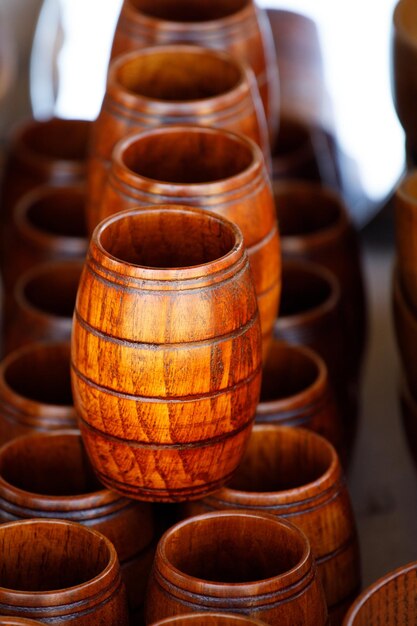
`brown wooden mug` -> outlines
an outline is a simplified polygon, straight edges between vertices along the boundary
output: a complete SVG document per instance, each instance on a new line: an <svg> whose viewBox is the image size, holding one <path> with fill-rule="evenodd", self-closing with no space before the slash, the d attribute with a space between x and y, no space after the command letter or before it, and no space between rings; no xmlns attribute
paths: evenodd
<svg viewBox="0 0 417 626"><path fill-rule="evenodd" d="M112 153L117 142L128 134L163 125L176 124L191 124L222 128L246 135L255 141L263 151L266 162L270 164L270 150L265 115L257 86L251 70L235 58L224 52L195 46L174 45L147 48L119 56L111 63L105 96L99 117L92 127L88 173L89 215L97 214L102 193L110 170Z"/></svg>
<svg viewBox="0 0 417 626"><path fill-rule="evenodd" d="M417 238L416 234L417 224L417 170L413 170L400 182L395 192L395 225L397 265L398 271L401 276L401 282L408 299L414 310L417 311L417 271L416 267L417 259Z"/></svg>
<svg viewBox="0 0 417 626"><path fill-rule="evenodd" d="M28 520L0 525L0 611L18 617L32 618L54 624L70 623L75 626L89 626L93 623L109 626L129 626L125 587L122 581L119 564L114 546L104 535L79 524L60 520Z"/></svg>
<svg viewBox="0 0 417 626"><path fill-rule="evenodd" d="M0 364L0 445L18 436L38 431L44 431L75 427L77 418L72 400L70 373L70 347L68 343L38 342L21 348L9 354Z"/></svg>
<svg viewBox="0 0 417 626"><path fill-rule="evenodd" d="M178 626L243 626L247 625L260 626L264 623L248 617L222 613L218 613L204 612L170 617L154 623L152 626L170 626L168 625Z"/></svg>
<svg viewBox="0 0 417 626"><path fill-rule="evenodd" d="M111 489L133 498L157 501L169 501L195 498L219 488L236 469L250 433L259 397L261 378L261 334L255 293L248 258L239 228L214 213L186 207L169 205L125 211L103 221L93 234L78 293L72 336L72 383L81 432L91 461L101 481Z"/></svg>
<svg viewBox="0 0 417 626"><path fill-rule="evenodd" d="M132 502L104 488L96 478L84 449L79 431L69 430L18 437L0 448L0 519L2 523L33 518L52 519L62 519L83 524L102 533L113 543L118 555L131 609L136 612L144 602L146 586L154 555L153 536L154 538L152 512L149 504Z"/></svg>
<svg viewBox="0 0 417 626"><path fill-rule="evenodd" d="M63 261L46 263L37 266L22 275L15 285L11 305L11 314L6 327L5 344L6 353L30 343L43 340L58 341L70 341L72 326L72 319L78 287L83 265L82 261Z"/></svg>
<svg viewBox="0 0 417 626"><path fill-rule="evenodd" d="M83 181L86 175L86 160L91 122L80 120L53 118L48 120L41 120L30 119L25 121L17 126L11 136L6 159L2 191L2 220L7 220L16 202L27 192L40 184L65 185Z"/></svg>
<svg viewBox="0 0 417 626"><path fill-rule="evenodd" d="M5 233L6 238L3 256L3 272L7 289L9 293L17 280L24 272L41 263L50 261L84 259L88 246L86 219L85 192L83 187L76 185L61 187L44 186L36 187L36 188L24 195L14 208L12 213L11 222Z"/></svg>
<svg viewBox="0 0 417 626"><path fill-rule="evenodd" d="M343 459L346 454L343 421L329 379L327 367L322 358L312 350L303 346L292 345L274 339L271 344L268 355L263 367L261 393L256 415L256 422L272 424L283 426L303 427L322 435L334 445Z"/></svg>
<svg viewBox="0 0 417 626"><path fill-rule="evenodd" d="M300 181L294 182L283 181L274 184L274 195L280 228L283 257L291 259L304 259L318 263L332 271L338 280L341 288L341 309L345 325L350 339L349 343L352 360L352 375L358 375L363 358L366 341L366 303L364 281L357 233L348 215L347 209L338 193L317 183Z"/></svg>
<svg viewBox="0 0 417 626"><path fill-rule="evenodd" d="M270 130L270 136L274 137L279 122L279 77L272 34L267 16L256 4L253 0L213 0L197 3L193 0L182 0L174 4L169 0L164 0L157 5L151 0L125 0L116 29L111 56L115 57L126 51L135 50L152 45L162 45L182 43L195 44L206 47L224 50L251 66L255 74Z"/></svg>
<svg viewBox="0 0 417 626"><path fill-rule="evenodd" d="M0 615L0 626L29 626L40 625L42 622L27 619L23 618L15 618L7 616Z"/></svg>
<svg viewBox="0 0 417 626"><path fill-rule="evenodd" d="M417 610L415 600L416 596L417 562L413 562L397 569L383 577L366 589L362 593L355 601L349 611L342 626L378 626L382 624L389 626L415 624L417 620Z"/></svg>
<svg viewBox="0 0 417 626"><path fill-rule="evenodd" d="M289 626L324 626L327 622L327 609L322 587L306 536L297 528L285 520L269 515L246 511L219 511L190 518L174 526L164 534L158 545L151 577L146 608L146 619L148 623L187 612L192 613L207 609L247 615L272 625Z"/></svg>
<svg viewBox="0 0 417 626"><path fill-rule="evenodd" d="M316 560L326 597L331 624L338 625L360 588L360 572L359 551L355 521L350 499L337 453L328 441L316 434L303 429L261 424L255 424L243 461L228 486L218 492L199 501L185 505L187 514L194 515L208 511L230 509L245 509L263 513L271 513L281 518L286 518L301 529L309 539L313 555Z"/></svg>
<svg viewBox="0 0 417 626"><path fill-rule="evenodd" d="M117 144L114 152L111 172L101 203L99 220L124 209L153 204L186 204L213 211L232 221L241 229L248 252L258 300L265 355L268 348L277 311L280 293L280 277L281 269L279 239L272 192L261 151L251 140L223 130L188 126L169 126L135 134Z"/></svg>

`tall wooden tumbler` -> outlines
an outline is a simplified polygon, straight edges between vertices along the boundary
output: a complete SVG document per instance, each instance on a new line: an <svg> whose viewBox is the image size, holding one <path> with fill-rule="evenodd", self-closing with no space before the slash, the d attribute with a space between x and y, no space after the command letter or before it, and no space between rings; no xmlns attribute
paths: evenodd
<svg viewBox="0 0 417 626"><path fill-rule="evenodd" d="M72 375L74 398L82 434L92 464L101 481L111 489L133 498L155 501L171 501L197 498L214 491L227 481L238 465L251 430L260 391L261 365L261 334L255 293L247 255L240 231L230 222L212 213L180 206L163 205L121 212L102 222L93 234L78 293L72 334Z"/></svg>

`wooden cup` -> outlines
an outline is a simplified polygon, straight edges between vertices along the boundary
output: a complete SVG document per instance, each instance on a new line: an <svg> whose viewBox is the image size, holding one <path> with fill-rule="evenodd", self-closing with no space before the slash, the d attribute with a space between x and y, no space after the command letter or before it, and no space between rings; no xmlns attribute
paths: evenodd
<svg viewBox="0 0 417 626"><path fill-rule="evenodd" d="M350 339L349 344L350 350L346 357L351 361L352 375L359 376L366 343L366 300L358 237L344 204L339 194L317 183L296 181L292 182L283 181L274 184L274 196L280 227L283 257L290 259L302 259L318 263L332 271L338 280L341 288L341 309L346 330Z"/></svg>
<svg viewBox="0 0 417 626"><path fill-rule="evenodd" d="M241 229L248 252L258 300L265 355L272 335L272 330L279 303L281 266L279 238L272 192L261 151L251 140L223 130L186 126L171 126L151 130L131 136L118 144L114 152L111 174L102 199L99 218L102 219L124 209L153 204L185 204L213 211L232 221Z"/></svg>
<svg viewBox="0 0 417 626"><path fill-rule="evenodd" d="M169 0L164 0L157 5L151 0L125 0L116 29L111 56L116 57L123 52L140 49L152 45L185 43L224 50L251 66L255 75L267 118L271 139L275 136L279 119L279 79L274 45L269 22L265 13L258 8L253 0L213 0L197 3L193 0L182 0L174 4Z"/></svg>
<svg viewBox="0 0 417 626"><path fill-rule="evenodd" d="M16 618L5 616L0 615L0 626L29 626L40 625L42 622L27 619L23 618Z"/></svg>
<svg viewBox="0 0 417 626"><path fill-rule="evenodd" d="M6 352L10 352L24 345L41 340L60 341L70 341L72 326L72 319L78 287L83 265L81 261L63 261L46 263L35 267L21 276L13 290L12 313L6 328L5 346Z"/></svg>
<svg viewBox="0 0 417 626"><path fill-rule="evenodd" d="M17 438L0 448L0 522L18 521L30 518L61 519L80 523L102 533L113 543L118 555L131 609L136 612L144 603L146 586L154 555L152 511L149 504L132 502L104 488L96 478L82 444L80 432L70 431L36 434Z"/></svg>
<svg viewBox="0 0 417 626"><path fill-rule="evenodd" d="M68 623L75 626L87 626L101 623L107 626L125 626L129 624L125 589L120 574L120 567L115 549L111 542L100 533L75 523L59 520L29 520L0 525L0 610L5 610L12 616L39 619L48 623Z"/></svg>
<svg viewBox="0 0 417 626"><path fill-rule="evenodd" d="M216 490L231 476L240 461L252 426L259 397L261 379L261 335L255 291L242 235L236 226L215 214L186 207L169 205L125 211L105 220L94 232L79 288L72 335L72 382L81 431L94 469L103 483L123 495L144 500L171 501L195 498Z"/></svg>
<svg viewBox="0 0 417 626"><path fill-rule="evenodd" d="M288 522L268 515L245 511L222 511L192 517L174 526L164 534L158 545L150 583L146 611L147 623L188 612L192 613L201 610L215 610L248 615L272 625L289 626L324 626L327 622L327 610L322 588L311 553L307 538L300 530Z"/></svg>
<svg viewBox="0 0 417 626"><path fill-rule="evenodd" d="M2 198L2 220L7 221L16 202L27 192L40 184L65 185L84 181L86 174L86 160L91 122L80 120L54 118L40 121L33 119L27 120L16 127L10 140L3 179Z"/></svg>
<svg viewBox="0 0 417 626"><path fill-rule="evenodd" d="M417 259L417 237L416 233L417 225L417 170L413 170L401 181L396 190L395 195L395 223L396 245L397 267L405 293L413 309L417 311L417 271L416 267Z"/></svg>
<svg viewBox="0 0 417 626"><path fill-rule="evenodd" d="M119 56L111 64L108 79L106 93L100 114L92 129L88 174L89 214L97 214L102 194L110 169L113 149L119 140L132 133L167 124L193 124L221 128L246 135L257 143L263 151L266 162L270 165L270 151L266 121L256 82L251 69L227 53L210 49L176 44L147 48Z"/></svg>
<svg viewBox="0 0 417 626"><path fill-rule="evenodd" d="M9 354L0 364L0 445L21 435L33 433L35 431L45 431L76 427L77 418L72 400L70 373L70 347L68 343L45 343L39 342L24 347Z"/></svg>
<svg viewBox="0 0 417 626"><path fill-rule="evenodd" d="M360 573L359 550L354 515L337 453L330 443L316 434L303 429L282 427L273 425L255 424L243 462L227 487L201 501L186 504L187 514L193 515L208 511L230 509L245 509L263 513L271 513L281 518L286 518L301 529L309 539L326 596L331 624L341 624L343 617L360 587Z"/></svg>
<svg viewBox="0 0 417 626"><path fill-rule="evenodd" d="M185 615L181 615L168 618L162 620L154 623L152 626L168 626L170 625L177 626L243 626L247 625L260 626L265 623L247 617L222 613L218 613L204 612Z"/></svg>
<svg viewBox="0 0 417 626"><path fill-rule="evenodd" d="M303 427L322 435L335 446L342 458L346 455L343 424L340 412L329 379L328 372L325 362L314 351L302 346L292 345L273 339L263 371L260 401L257 408L256 417L256 422L272 424L283 426Z"/></svg>
<svg viewBox="0 0 417 626"><path fill-rule="evenodd" d="M397 569L383 577L362 592L352 605L344 621L342 626L378 626L382 624L386 626L393 626L411 624L415 624L417 619L417 612L415 600L416 596L417 562L413 562Z"/></svg>

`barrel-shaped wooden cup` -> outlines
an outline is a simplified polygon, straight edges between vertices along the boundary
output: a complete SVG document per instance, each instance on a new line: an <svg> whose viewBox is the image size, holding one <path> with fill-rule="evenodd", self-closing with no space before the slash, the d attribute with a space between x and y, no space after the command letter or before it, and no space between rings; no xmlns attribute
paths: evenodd
<svg viewBox="0 0 417 626"><path fill-rule="evenodd" d="M343 460L346 454L343 421L329 379L327 367L322 358L312 350L303 346L292 345L274 339L270 347L267 359L263 366L261 394L256 414L256 422L295 427L303 427L322 435L335 446Z"/></svg>
<svg viewBox="0 0 417 626"><path fill-rule="evenodd" d="M60 262L51 262L39 265L24 273L17 282L13 291L13 299L11 305L11 314L6 328L5 345L6 352L10 352L24 345L41 340L60 341L69 341L71 336L72 320L78 286L83 266L82 261L64 261Z"/></svg>
<svg viewBox="0 0 417 626"><path fill-rule="evenodd" d="M327 609L322 587L306 536L298 528L286 521L273 516L249 511L219 511L193 517L175 525L164 534L158 545L150 581L146 610L147 623L186 612L191 613L207 609L247 615L272 625L289 626L324 626L327 622Z"/></svg>
<svg viewBox="0 0 417 626"><path fill-rule="evenodd" d="M413 170L401 181L396 190L395 195L395 223L397 264L398 272L401 277L401 281L405 292L413 309L417 311L417 195L417 170Z"/></svg>
<svg viewBox="0 0 417 626"><path fill-rule="evenodd" d="M352 375L357 375L360 370L366 342L366 301L358 238L343 201L338 193L317 183L309 182L295 182L283 181L274 184L274 195L280 227L282 250L283 257L290 259L304 259L318 263L332 271L338 280L341 287L341 310L346 329L350 339L350 350L348 356L351 360Z"/></svg>
<svg viewBox="0 0 417 626"><path fill-rule="evenodd" d="M34 266L44 262L63 260L80 260L84 258L88 247L86 220L85 189L77 185L61 187L45 186L37 187L23 196L13 209L10 226L6 231L6 238L3 257L3 272L7 289L9 293L19 277Z"/></svg>
<svg viewBox="0 0 417 626"><path fill-rule="evenodd" d="M417 609L415 600L417 591L417 561L396 569L383 577L362 592L353 604L343 622L343 626L378 626L382 624L386 626L393 626L417 623Z"/></svg>
<svg viewBox="0 0 417 626"><path fill-rule="evenodd" d="M168 618L162 620L154 623L152 626L227 626L262 626L263 622L247 617L221 613L204 612L185 615L181 615Z"/></svg>
<svg viewBox="0 0 417 626"><path fill-rule="evenodd" d="M132 132L139 132L148 128L171 124L192 124L221 128L245 135L252 139L262 148L268 166L270 161L270 150L265 116L255 79L251 70L235 58L224 52L195 46L176 45L147 48L123 55L113 61L110 68L106 92L100 114L92 128L88 172L88 199L90 216L97 214L102 193L110 170L112 153L117 142Z"/></svg>
<svg viewBox="0 0 417 626"><path fill-rule="evenodd" d="M68 343L60 343L38 342L21 348L9 354L0 364L0 445L21 435L44 431L75 427L77 418L72 399L70 373L70 347Z"/></svg>
<svg viewBox="0 0 417 626"><path fill-rule="evenodd" d="M86 172L86 161L91 123L84 120L75 120L56 118L46 120L29 119L17 126L12 134L6 158L5 169L2 186L2 219L7 221L14 205L28 191L41 184L66 185L85 180Z"/></svg>
<svg viewBox="0 0 417 626"><path fill-rule="evenodd" d="M104 535L79 524L60 520L29 520L0 524L0 611L18 617L25 617L51 624L70 624L76 626L90 626L94 624L105 624L109 626L128 626L129 622L125 588L121 577L120 566L114 546Z"/></svg>
<svg viewBox="0 0 417 626"><path fill-rule="evenodd" d="M72 335L72 377L75 403L86 448L96 472L106 486L130 497L147 500L168 501L195 498L214 491L227 481L239 463L252 426L259 397L261 378L261 338L258 309L248 258L239 229L230 222L212 213L186 207L169 205L125 211L105 220L94 232L79 288Z"/></svg>
<svg viewBox="0 0 417 626"><path fill-rule="evenodd" d="M279 303L281 267L279 239L273 198L269 181L261 151L251 140L220 129L180 126L170 126L133 135L118 144L114 153L111 173L104 193L100 209L100 220L123 209L152 204L185 204L211 210L234 222L241 229L248 252L258 301L265 354L268 348Z"/></svg>
<svg viewBox="0 0 417 626"><path fill-rule="evenodd" d="M270 25L266 15L253 0L213 0L197 3L193 0L182 0L173 4L170 0L164 0L156 5L152 0L125 0L116 29L111 56L113 58L124 52L154 45L162 45L184 43L228 51L232 55L251 66L255 75L268 122L271 138L275 135L279 120L279 78L274 44Z"/></svg>
<svg viewBox="0 0 417 626"><path fill-rule="evenodd" d="M79 431L70 430L53 433L36 434L20 437L0 447L0 519L1 523L34 518L61 519L81 523L102 533L114 544L121 564L122 572L132 610L138 610L144 601L147 582L154 554L153 539L154 534L152 512L149 504L133 502L103 488L95 476L84 449Z"/></svg>
<svg viewBox="0 0 417 626"><path fill-rule="evenodd" d="M331 623L335 625L340 624L347 610L360 588L360 568L358 543L354 515L337 453L330 443L320 436L304 429L255 424L245 456L237 472L227 487L214 494L203 499L186 505L186 512L190 515L216 510L229 509L249 509L257 512L271 513L281 518L286 518L301 529L309 539L323 585L327 601Z"/></svg>

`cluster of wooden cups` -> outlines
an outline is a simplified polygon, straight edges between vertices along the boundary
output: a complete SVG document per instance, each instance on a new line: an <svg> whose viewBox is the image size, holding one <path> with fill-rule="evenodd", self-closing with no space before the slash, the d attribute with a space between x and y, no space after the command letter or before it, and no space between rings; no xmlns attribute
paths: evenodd
<svg viewBox="0 0 417 626"><path fill-rule="evenodd" d="M102 112L94 123L71 120L28 121L15 131L5 169L2 214L4 245L2 264L5 287L5 356L0 366L0 613L13 615L11 623L30 620L51 623L124 625L146 623L229 624L260 623L302 626L339 625L360 587L359 555L355 523L341 465L346 463L354 432L354 404L365 338L363 282L355 233L339 195L323 187L317 173L283 175L269 149L279 120L275 60L267 22L251 0L213 0L209 3L125 0L117 27ZM169 512L153 503L187 501ZM303 175L308 182L283 182ZM275 215L281 222L281 245ZM286 258L281 269L280 245Z"/></svg>

